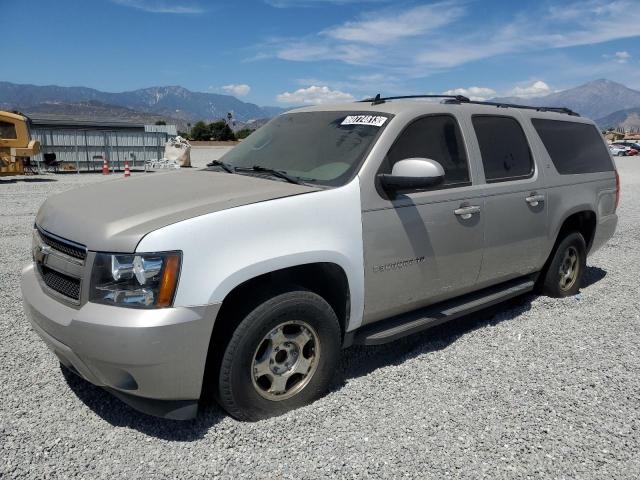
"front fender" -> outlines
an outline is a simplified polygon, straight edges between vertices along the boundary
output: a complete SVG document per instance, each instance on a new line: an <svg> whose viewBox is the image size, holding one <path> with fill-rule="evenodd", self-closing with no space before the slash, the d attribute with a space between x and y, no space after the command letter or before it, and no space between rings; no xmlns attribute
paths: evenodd
<svg viewBox="0 0 640 480"><path fill-rule="evenodd" d="M337 251L317 251L301 252L268 259L242 267L223 280L212 293L209 303L217 303L223 301L230 292L238 286L247 281L262 275L287 268L316 263L330 263L335 264L342 268L346 274L349 285L358 283L357 275L354 275L357 270L357 265L353 265L349 258ZM350 292L351 298L354 294L350 286Z"/></svg>
<svg viewBox="0 0 640 480"><path fill-rule="evenodd" d="M351 303L349 330L358 327L362 320L364 296L364 279L362 229L359 184L357 179L342 187L271 200L229 209L193 218L159 229L145 236L138 246L137 251L182 250L183 262L175 302L175 306L191 306L221 302L234 287L260 275L293 266L319 262L335 263L343 269L349 282Z"/></svg>

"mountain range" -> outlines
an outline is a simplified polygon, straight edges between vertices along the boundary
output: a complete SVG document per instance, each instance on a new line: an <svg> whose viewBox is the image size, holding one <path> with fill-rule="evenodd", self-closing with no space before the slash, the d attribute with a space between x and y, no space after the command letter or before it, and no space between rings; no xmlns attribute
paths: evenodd
<svg viewBox="0 0 640 480"><path fill-rule="evenodd" d="M53 113L66 110L94 118L105 114L116 115L110 119L149 115L169 120L176 120L186 123L200 120L211 121L226 117L229 112L233 112L235 118L242 122L273 117L286 109L276 107L263 107L242 101L233 96L201 92L193 92L179 86L152 87L119 93L105 92L85 87L38 86L27 84L18 84L0 81L0 109L15 109L28 113Z"/></svg>
<svg viewBox="0 0 640 480"><path fill-rule="evenodd" d="M625 109L617 111L597 120L596 122L602 129L615 128L621 128L627 131L640 131L640 107L634 107L636 108Z"/></svg>
<svg viewBox="0 0 640 480"><path fill-rule="evenodd" d="M567 107L585 117L594 119L601 128L615 127L624 122L629 114L640 112L640 91L631 89L619 83L604 79L600 79L573 88L549 94L545 96L524 98L520 97L504 97L491 99L491 101L536 106L559 107Z"/></svg>
<svg viewBox="0 0 640 480"><path fill-rule="evenodd" d="M232 112L239 126L263 124L265 120L287 110L279 107L263 107L239 100L234 96L191 91L179 86L152 87L119 93L105 92L85 87L40 86L0 81L0 109L9 110L16 109L32 115L54 115L83 120L91 119L114 120L149 123L161 120L176 124L183 129L189 124L199 120L212 121L226 117L228 112ZM601 128L617 127L640 128L640 92L606 79L600 79L576 87L539 97L501 97L490 101L536 106L567 107L586 117L594 119Z"/></svg>

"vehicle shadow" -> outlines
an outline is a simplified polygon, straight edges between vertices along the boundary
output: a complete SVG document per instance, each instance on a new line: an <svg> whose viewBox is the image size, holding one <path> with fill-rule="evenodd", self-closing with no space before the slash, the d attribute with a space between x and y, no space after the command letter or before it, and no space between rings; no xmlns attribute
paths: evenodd
<svg viewBox="0 0 640 480"><path fill-rule="evenodd" d="M531 303L538 295L530 293L445 323L391 343L377 346L354 346L344 351L341 366L341 376L337 379L332 391L341 389L347 380L366 375L381 367L392 365L399 365L408 360L423 354L441 350L447 347L464 335L474 330L512 320L531 309ZM608 272L598 267L588 266L584 274L581 288L587 288L602 280Z"/></svg>
<svg viewBox="0 0 640 480"><path fill-rule="evenodd" d="M117 427L128 427L150 436L165 440L184 442L190 442L203 438L207 431L228 415L214 403L209 401L204 403L201 407L198 415L195 419L184 421L169 420L147 415L133 409L103 389L88 382L66 368L61 366L61 371L67 383L76 396L97 415L110 424Z"/></svg>
<svg viewBox="0 0 640 480"><path fill-rule="evenodd" d="M587 266L585 271L583 275L582 281L581 288L587 288L603 279L607 274L607 272L599 267Z"/></svg>
<svg viewBox="0 0 640 480"><path fill-rule="evenodd" d="M331 391L342 389L347 380L366 375L382 367L401 364L420 355L441 350L446 348L464 335L474 330L504 322L513 320L531 308L531 303L537 295L529 294L518 297L488 308L433 327L424 331L398 340L391 343L375 346L364 346L356 345L344 351L341 364L341 374Z"/></svg>
<svg viewBox="0 0 640 480"><path fill-rule="evenodd" d="M0 184L14 184L18 182L27 183L42 183L57 182L58 180L50 178L38 178L22 177L17 178L0 179Z"/></svg>
<svg viewBox="0 0 640 480"><path fill-rule="evenodd" d="M364 376L382 367L401 364L420 355L441 350L446 348L464 335L477 329L513 320L531 309L532 301L538 297L534 294L527 294L474 313L431 328L420 333L381 346L361 346L357 345L343 351L338 374L329 392L341 390L349 379ZM78 398L95 413L113 426L125 426L139 431L147 435L165 440L184 442L194 441L203 438L209 429L228 416L213 400L207 399L202 403L197 418L187 421L167 420L147 415L133 409L101 388L93 385L65 368L60 368L68 385ZM589 267L585 271L582 288L587 288L605 277L606 271L598 267Z"/></svg>

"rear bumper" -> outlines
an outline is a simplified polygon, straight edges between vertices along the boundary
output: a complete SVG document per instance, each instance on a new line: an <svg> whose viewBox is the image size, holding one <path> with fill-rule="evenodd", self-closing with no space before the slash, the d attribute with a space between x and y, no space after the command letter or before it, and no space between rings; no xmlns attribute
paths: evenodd
<svg viewBox="0 0 640 480"><path fill-rule="evenodd" d="M590 255L606 244L607 241L614 235L618 220L617 214L614 213L600 218L598 222L591 247L589 251Z"/></svg>
<svg viewBox="0 0 640 480"><path fill-rule="evenodd" d="M219 309L219 304L195 307L181 307L153 310L122 308L92 303L87 303L78 309L62 304L43 292L32 265L22 271L21 286L25 311L34 329L63 364L93 384L104 387L135 408L149 414L178 419L192 418L197 412L197 403L201 393L204 370L213 324Z"/></svg>

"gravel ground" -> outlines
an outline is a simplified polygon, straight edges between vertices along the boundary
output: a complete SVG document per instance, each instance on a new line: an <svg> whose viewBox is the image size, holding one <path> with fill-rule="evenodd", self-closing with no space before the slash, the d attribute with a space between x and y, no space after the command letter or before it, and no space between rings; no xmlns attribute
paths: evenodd
<svg viewBox="0 0 640 480"><path fill-rule="evenodd" d="M103 181L102 175L52 175L0 185L0 478L197 478L205 475L229 478L407 477L434 478L640 478L640 394L638 278L640 274L640 158L618 159L623 188L618 231L609 244L591 257L584 287L578 297L561 300L527 295L490 312L480 313L417 336L380 347L355 347L345 351L333 391L316 403L283 416L253 424L236 422L214 405L206 406L196 420L183 423L166 421L138 414L97 387L60 370L56 359L33 332L23 314L19 289L19 269L30 260L30 231L37 208L48 195L84 184ZM198 152L200 159L209 157L207 152Z"/></svg>

